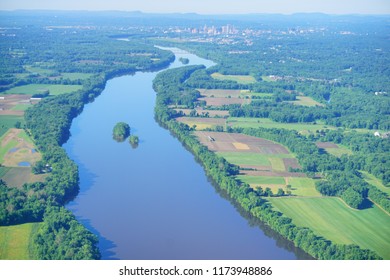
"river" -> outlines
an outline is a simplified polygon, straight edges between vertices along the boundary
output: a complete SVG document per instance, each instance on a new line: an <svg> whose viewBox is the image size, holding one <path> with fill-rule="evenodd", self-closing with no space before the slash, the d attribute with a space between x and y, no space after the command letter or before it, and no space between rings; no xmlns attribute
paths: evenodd
<svg viewBox="0 0 390 280"><path fill-rule="evenodd" d="M157 73L139 72L132 76L122 76L108 81L105 90L93 103L86 105L82 114L73 121L71 129L71 137L64 146L69 156L78 164L80 172L80 192L76 199L67 205L81 223L98 235L102 259L295 259L308 257L272 231L261 225L255 223L225 198L217 190L208 179L202 167L194 158L169 131L159 126L154 119L155 93L152 88L152 82ZM131 132L139 136L140 142L138 148L133 149L127 141L119 143L112 139L112 130L115 124L120 121L130 123ZM194 55L180 52L169 68L183 66L177 59L184 56L189 59L191 64L203 64L209 67L214 63Z"/></svg>

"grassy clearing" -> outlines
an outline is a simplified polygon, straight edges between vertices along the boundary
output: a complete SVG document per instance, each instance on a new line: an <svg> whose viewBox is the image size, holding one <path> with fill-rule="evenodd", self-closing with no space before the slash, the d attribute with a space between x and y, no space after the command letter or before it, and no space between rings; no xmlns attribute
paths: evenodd
<svg viewBox="0 0 390 280"><path fill-rule="evenodd" d="M261 186L272 185L278 185L285 186L285 179L282 177L261 176L252 176L242 175L238 175L237 178L238 179L242 181L251 185L257 185Z"/></svg>
<svg viewBox="0 0 390 280"><path fill-rule="evenodd" d="M285 166L282 158L278 157L268 157L268 159L270 162L273 170L278 171L285 171Z"/></svg>
<svg viewBox="0 0 390 280"><path fill-rule="evenodd" d="M311 228L316 233L336 243L343 244L356 244L364 248L370 249L377 252L380 256L386 259L390 259L390 237L389 233L390 223L390 216L385 213L375 205L371 208L363 210L355 210L348 207L338 198L290 198L268 198L273 206L292 219L297 225Z"/></svg>
<svg viewBox="0 0 390 280"><path fill-rule="evenodd" d="M354 153L350 149L342 145L338 144L337 143L338 148L325 148L325 149L328 153L333 155L337 157L341 157L343 155L351 155Z"/></svg>
<svg viewBox="0 0 390 280"><path fill-rule="evenodd" d="M390 188L383 185L383 183L377 178L373 175L369 173L364 171L360 171L363 176L364 180L368 183L376 187L380 190L390 195Z"/></svg>
<svg viewBox="0 0 390 280"><path fill-rule="evenodd" d="M29 104L19 104L15 105L15 106L11 108L11 110L16 111L24 111L31 107L33 105Z"/></svg>
<svg viewBox="0 0 390 280"><path fill-rule="evenodd" d="M218 80L225 80L234 81L241 84L248 84L255 83L256 81L256 80L253 76L249 75L225 75L218 73L214 73L210 75L212 76L211 77Z"/></svg>
<svg viewBox="0 0 390 280"><path fill-rule="evenodd" d="M245 153L237 152L217 152L218 155L224 158L229 162L233 164L240 165L253 165L266 166L270 166L271 164L267 156L262 154L249 153L243 152Z"/></svg>
<svg viewBox="0 0 390 280"><path fill-rule="evenodd" d="M2 166L0 166L0 178L3 178L5 175L11 168Z"/></svg>
<svg viewBox="0 0 390 280"><path fill-rule="evenodd" d="M291 190L292 195L301 196L308 196L313 197L311 196L316 196L320 197L322 195L316 190L315 185L315 180L310 178L293 177L290 177L286 178L286 183L290 185L291 185L292 189Z"/></svg>
<svg viewBox="0 0 390 280"><path fill-rule="evenodd" d="M33 230L40 223L28 223L19 225L11 226L0 226L0 259L5 260L25 260L30 259L29 251L29 247L30 237Z"/></svg>
<svg viewBox="0 0 390 280"><path fill-rule="evenodd" d="M325 105L316 101L310 97L306 96L297 96L297 100L295 101L289 101L287 102L296 105L306 106L310 107L319 106L324 107Z"/></svg>
<svg viewBox="0 0 390 280"><path fill-rule="evenodd" d="M31 73L35 73L44 76L49 76L53 74L53 71L49 69L46 69L34 66L24 66L25 70L31 72Z"/></svg>
<svg viewBox="0 0 390 280"><path fill-rule="evenodd" d="M35 94L39 93L43 90L49 90L51 96L52 95L59 95L61 94L73 92L81 89L83 87L80 85L62 85L40 84L29 84L31 85L26 85L14 87L4 92L6 94Z"/></svg>
<svg viewBox="0 0 390 280"><path fill-rule="evenodd" d="M243 98L248 97L258 97L264 99L269 99L273 97L273 95L272 93L268 93L252 92L248 90L241 90L240 96Z"/></svg>
<svg viewBox="0 0 390 280"><path fill-rule="evenodd" d="M14 187L18 188L22 187L25 183L44 182L46 178L50 175L48 174L44 174L36 175L32 173L32 168L30 167L10 167L9 169L8 167L8 172L4 174L1 178L9 187Z"/></svg>
<svg viewBox="0 0 390 280"><path fill-rule="evenodd" d="M9 129L15 127L16 122L20 122L23 126L24 122L25 124L23 116L16 116L0 115L0 137L4 135Z"/></svg>

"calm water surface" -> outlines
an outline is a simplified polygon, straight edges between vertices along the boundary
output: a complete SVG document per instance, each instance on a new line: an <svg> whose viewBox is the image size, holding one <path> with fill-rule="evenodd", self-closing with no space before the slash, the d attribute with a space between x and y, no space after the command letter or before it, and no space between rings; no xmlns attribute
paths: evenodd
<svg viewBox="0 0 390 280"><path fill-rule="evenodd" d="M152 81L157 73L138 73L133 76L124 76L108 81L105 90L94 102L86 106L82 114L73 121L71 131L72 136L64 146L69 155L80 167L80 193L75 200L67 206L83 224L98 235L103 259L293 259L307 257L282 239L270 236L275 235L272 231L262 230L245 217L227 200L222 197L209 181L200 165L190 153L168 131L157 124L154 119L155 93L152 88ZM112 130L115 124L121 120L131 125L131 132L139 136L140 142L138 148L133 149L128 142L118 143L112 139ZM178 54L176 58L185 57L190 58L190 64L203 64L210 67L213 63L190 54ZM175 61L170 68L182 66L181 62Z"/></svg>

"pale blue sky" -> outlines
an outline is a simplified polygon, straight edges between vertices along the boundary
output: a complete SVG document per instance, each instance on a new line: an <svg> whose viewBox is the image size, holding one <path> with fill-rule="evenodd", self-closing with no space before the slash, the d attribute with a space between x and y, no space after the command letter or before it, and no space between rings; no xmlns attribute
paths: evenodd
<svg viewBox="0 0 390 280"><path fill-rule="evenodd" d="M300 12L319 12L331 14L349 14L353 13L364 14L390 14L390 0L57 0L0 0L0 10L29 9L70 10L115 10L153 12L163 13L170 12L178 12L183 13L194 12L202 14L216 14L227 13L231 14L242 13L281 13L288 14Z"/></svg>

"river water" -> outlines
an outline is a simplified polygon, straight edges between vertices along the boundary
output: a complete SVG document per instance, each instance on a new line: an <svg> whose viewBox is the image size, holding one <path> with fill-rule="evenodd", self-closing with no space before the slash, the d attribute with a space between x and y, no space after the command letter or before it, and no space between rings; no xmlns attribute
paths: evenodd
<svg viewBox="0 0 390 280"><path fill-rule="evenodd" d="M246 217L211 184L201 166L171 133L158 125L154 119L155 93L152 88L152 82L157 73L140 73L130 76L124 76L107 81L105 90L93 103L86 105L82 114L73 121L71 129L71 137L64 147L71 158L78 164L80 172L80 192L76 199L67 206L84 225L99 236L99 245L103 259L293 259L308 257L272 231ZM139 136L140 142L138 148L133 149L127 141L119 143L112 139L112 130L115 124L120 121L130 123L131 132ZM191 64L203 64L209 67L214 63L191 54L179 53L170 68L182 66L177 58L182 57L189 58Z"/></svg>

